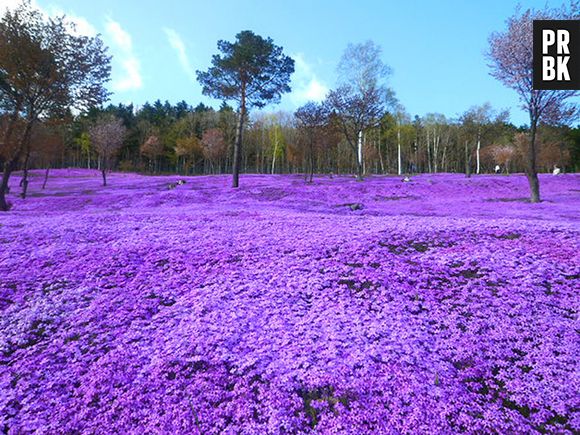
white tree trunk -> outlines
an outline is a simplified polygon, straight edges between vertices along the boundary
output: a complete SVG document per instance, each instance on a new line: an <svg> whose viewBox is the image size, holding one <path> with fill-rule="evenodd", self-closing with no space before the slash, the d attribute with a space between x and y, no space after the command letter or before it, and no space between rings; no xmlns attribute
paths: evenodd
<svg viewBox="0 0 580 435"><path fill-rule="evenodd" d="M427 150L427 155L428 169L429 173L432 173L432 163L430 139L430 131L428 127L427 129L427 138L426 142Z"/></svg>
<svg viewBox="0 0 580 435"><path fill-rule="evenodd" d="M362 129L358 134L358 151L357 156L358 160L358 164L362 166L362 147L363 143L362 140L363 136L362 133Z"/></svg>
<svg viewBox="0 0 580 435"><path fill-rule="evenodd" d="M398 128L397 133L397 139L398 163L398 175L402 175L402 162L401 149L400 132L400 128Z"/></svg>
<svg viewBox="0 0 580 435"><path fill-rule="evenodd" d="M479 174L480 174L480 152L481 144L479 136L478 135L478 139L476 151L476 173Z"/></svg>
<svg viewBox="0 0 580 435"><path fill-rule="evenodd" d="M379 160L381 169L381 173L384 174L385 172L384 164L381 147L381 142L380 137L378 143Z"/></svg>
<svg viewBox="0 0 580 435"><path fill-rule="evenodd" d="M434 173L438 173L439 169L438 162L440 139L439 133L436 129L433 134L433 161Z"/></svg>
<svg viewBox="0 0 580 435"><path fill-rule="evenodd" d="M271 167L271 173L273 176L275 169L276 154L276 149L275 147L274 154Z"/></svg>

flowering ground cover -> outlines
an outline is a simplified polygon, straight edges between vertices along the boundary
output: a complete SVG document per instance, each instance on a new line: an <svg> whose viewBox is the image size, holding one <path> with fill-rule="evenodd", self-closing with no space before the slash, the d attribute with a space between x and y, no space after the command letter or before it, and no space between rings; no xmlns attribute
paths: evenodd
<svg viewBox="0 0 580 435"><path fill-rule="evenodd" d="M580 175L542 176L543 204L526 203L527 183L523 176L420 175L405 183L398 177L372 177L361 183L347 177L322 177L307 186L299 176L242 176L240 190L229 189L229 176L185 177L186 183L168 188L181 177L150 177L128 174L111 174L108 187L101 187L99 173L84 170L54 170L46 190L41 190L42 172L31 174L30 197L23 201L12 195L13 210L0 216L0 431L4 433L354 433L576 433L580 430L578 309L580 273Z"/></svg>

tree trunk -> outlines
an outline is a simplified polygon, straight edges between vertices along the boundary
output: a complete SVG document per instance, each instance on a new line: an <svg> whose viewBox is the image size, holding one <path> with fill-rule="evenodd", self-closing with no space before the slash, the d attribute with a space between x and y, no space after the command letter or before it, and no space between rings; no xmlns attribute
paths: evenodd
<svg viewBox="0 0 580 435"><path fill-rule="evenodd" d="M476 172L479 176L480 172L480 155L481 143L479 135L478 134L478 138L476 152Z"/></svg>
<svg viewBox="0 0 580 435"><path fill-rule="evenodd" d="M367 135L363 135L363 144L361 150L361 156L362 168L363 174L367 172L365 159L363 158L362 157L362 150L366 148L366 143Z"/></svg>
<svg viewBox="0 0 580 435"><path fill-rule="evenodd" d="M3 174L2 179L0 183L0 211L9 211L9 206L6 200L5 196L8 191L8 184L10 176L15 167L12 161L8 161L4 163Z"/></svg>
<svg viewBox="0 0 580 435"><path fill-rule="evenodd" d="M541 202L540 195L539 181L536 166L536 140L537 120L532 119L531 126L531 136L528 149L527 156L527 164L526 173L528 180L530 188L530 201L533 203L537 203Z"/></svg>
<svg viewBox="0 0 580 435"><path fill-rule="evenodd" d="M21 198L24 199L26 198L28 185L29 184L28 177L28 165L30 154L30 146L27 146L27 149L23 166L23 176L21 179L20 185L22 188L21 194Z"/></svg>
<svg viewBox="0 0 580 435"><path fill-rule="evenodd" d="M359 130L358 134L357 151L357 180L362 182L363 178L363 166L362 159L363 161L362 141L363 135L362 130Z"/></svg>
<svg viewBox="0 0 580 435"><path fill-rule="evenodd" d="M379 160L381 171L381 173L384 174L385 172L384 162L381 147L381 141L379 136L378 147Z"/></svg>
<svg viewBox="0 0 580 435"><path fill-rule="evenodd" d="M466 177L470 178L471 177L470 158L469 152L468 141L465 141L465 171Z"/></svg>
<svg viewBox="0 0 580 435"><path fill-rule="evenodd" d="M310 162L310 177L309 181L311 184L313 180L314 166L314 151L313 146L311 143L309 160Z"/></svg>
<svg viewBox="0 0 580 435"><path fill-rule="evenodd" d="M440 136L438 132L434 131L433 136L433 158L434 172L437 173L439 172L439 163L438 156L439 154Z"/></svg>
<svg viewBox="0 0 580 435"><path fill-rule="evenodd" d="M103 186L107 186L106 171L105 166L104 168L104 164L103 167L101 171L103 180Z"/></svg>
<svg viewBox="0 0 580 435"><path fill-rule="evenodd" d="M241 163L242 144L243 138L243 124L246 110L245 103L245 87L242 90L242 97L239 114L238 125L236 131L236 135L235 139L234 148L232 167L232 188L239 188L239 175Z"/></svg>
<svg viewBox="0 0 580 435"><path fill-rule="evenodd" d="M398 167L398 174L399 176L402 175L402 160L401 151L400 132L400 126L397 130L397 147Z"/></svg>
<svg viewBox="0 0 580 435"><path fill-rule="evenodd" d="M27 145L30 138L30 134L34 123L34 119L28 119L26 127L19 144L14 154L4 162L3 175L0 184L0 211L9 211L9 206L5 197L8 192L8 186L10 175L15 169L24 148ZM12 133L7 131L4 137L9 139ZM11 130L12 126L9 126L7 130Z"/></svg>
<svg viewBox="0 0 580 435"><path fill-rule="evenodd" d="M26 199L28 185L29 183L27 175L27 169L25 172L25 176L23 176L22 181L22 188L21 195L20 195L22 199Z"/></svg>
<svg viewBox="0 0 580 435"><path fill-rule="evenodd" d="M278 141L277 132L275 128L274 135L274 146L272 163L271 168L271 174L273 175L275 171L276 156L278 147Z"/></svg>
<svg viewBox="0 0 580 435"><path fill-rule="evenodd" d="M431 173L432 173L431 154L430 136L429 129L427 129L427 141L426 139L427 154L428 172Z"/></svg>
<svg viewBox="0 0 580 435"><path fill-rule="evenodd" d="M0 211L8 211L9 207L5 197L8 192L8 186L9 178L16 165L18 159L20 154L18 151L11 157L7 157L7 160L3 164L3 172L2 179L0 183ZM3 142L7 146L11 139L21 107L21 102L19 101L11 116L8 126L4 133Z"/></svg>
<svg viewBox="0 0 580 435"><path fill-rule="evenodd" d="M49 175L50 165L48 165L45 172L45 175L42 187L43 191L45 189L48 179Z"/></svg>

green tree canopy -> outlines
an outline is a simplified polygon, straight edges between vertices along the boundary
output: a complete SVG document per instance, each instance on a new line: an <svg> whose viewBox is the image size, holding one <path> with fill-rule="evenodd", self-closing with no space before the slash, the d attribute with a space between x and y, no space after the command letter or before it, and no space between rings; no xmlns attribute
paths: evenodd
<svg viewBox="0 0 580 435"><path fill-rule="evenodd" d="M238 187L243 127L248 109L252 107L263 107L270 102L278 103L282 94L291 91L289 84L291 75L294 71L294 60L283 54L282 47L275 46L271 38L264 38L249 31L242 31L236 35L236 42L230 42L222 40L218 41L218 48L221 54L217 54L212 57L212 66L206 71L197 71L197 78L203 88L203 94L225 101L235 100L238 105L238 124L234 148L233 169L233 187Z"/></svg>

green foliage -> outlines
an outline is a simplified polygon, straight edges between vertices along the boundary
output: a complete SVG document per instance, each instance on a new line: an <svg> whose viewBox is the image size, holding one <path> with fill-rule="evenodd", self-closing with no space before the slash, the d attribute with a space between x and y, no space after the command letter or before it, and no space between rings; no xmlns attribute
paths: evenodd
<svg viewBox="0 0 580 435"><path fill-rule="evenodd" d="M286 144L285 140L280 124L273 117L271 124L268 129L268 134L270 142L271 150L272 155L277 158L284 157Z"/></svg>
<svg viewBox="0 0 580 435"><path fill-rule="evenodd" d="M79 137L75 139L77 145L80 147L82 154L89 156L91 152L91 141L88 133L89 132L83 131Z"/></svg>
<svg viewBox="0 0 580 435"><path fill-rule="evenodd" d="M249 31L242 31L236 35L236 41L232 43L224 40L218 41L218 48L221 54L217 54L212 57L212 66L205 72L197 71L197 78L203 88L203 94L225 101L232 100L250 107L263 107L269 102L278 102L282 94L290 91L290 76L294 71L294 60L282 53L282 47L275 46L271 38L264 38Z"/></svg>

